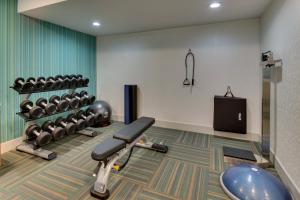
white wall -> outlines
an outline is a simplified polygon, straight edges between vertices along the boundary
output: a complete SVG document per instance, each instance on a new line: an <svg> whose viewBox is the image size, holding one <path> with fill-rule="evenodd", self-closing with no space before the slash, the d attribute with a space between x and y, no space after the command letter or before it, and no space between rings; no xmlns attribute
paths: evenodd
<svg viewBox="0 0 300 200"><path fill-rule="evenodd" d="M262 18L262 50L273 50L276 59L280 58L283 59L283 71L282 82L272 86L272 93L271 126L272 139L271 142L272 150L276 155L277 160L292 181L299 193L300 183L300 172L299 168L300 164L300 95L300 24L300 0L274 0L272 4Z"/></svg>
<svg viewBox="0 0 300 200"><path fill-rule="evenodd" d="M224 95L227 85L231 85L234 95L248 98L248 131L252 133L260 133L261 127L261 114L260 69L259 65L260 51L260 40L259 19L239 21L155 31L123 35L107 36L98 38L97 72L98 78L98 97L109 102L113 109L113 115L123 116L123 84L138 84L140 89L139 100L139 115L153 116L159 121L174 122L207 127L212 127L213 119L213 95ZM185 75L184 58L190 47L196 56L196 69L195 74L196 84L192 91L182 86Z"/></svg>

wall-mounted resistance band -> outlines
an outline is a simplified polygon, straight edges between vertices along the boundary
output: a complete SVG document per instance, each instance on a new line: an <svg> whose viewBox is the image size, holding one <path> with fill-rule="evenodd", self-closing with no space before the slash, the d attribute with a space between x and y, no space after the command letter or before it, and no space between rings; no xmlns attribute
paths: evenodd
<svg viewBox="0 0 300 200"><path fill-rule="evenodd" d="M185 64L186 76L184 82L183 80L183 85L186 86L190 86L190 85L194 86L194 81L195 65L195 59L194 55L191 50L190 48L186 56L185 60ZM188 78L188 58L191 57L192 57L193 64L192 79L190 83L190 80Z"/></svg>

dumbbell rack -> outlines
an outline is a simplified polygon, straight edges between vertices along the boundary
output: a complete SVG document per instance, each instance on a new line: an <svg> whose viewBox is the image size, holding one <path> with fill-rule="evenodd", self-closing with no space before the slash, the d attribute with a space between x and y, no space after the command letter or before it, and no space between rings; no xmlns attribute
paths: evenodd
<svg viewBox="0 0 300 200"><path fill-rule="evenodd" d="M88 106L87 105L83 106L82 106L75 109L70 109L66 111L58 112L55 113L50 115L43 115L42 117L34 119L27 117L29 116L25 113L20 112L16 113L18 115L25 120L25 124L23 132L23 140L22 144L19 145L15 148L19 151L25 152L33 155L38 156L44 159L49 160L55 159L57 156L56 152L54 152L44 149L41 147L36 146L36 145L33 140L31 140L27 137L26 132L27 128L33 124L37 124L37 120L59 114L67 112L71 112L73 111L74 113L78 111L82 108ZM22 94L22 101L29 100L32 94L35 93L40 93L45 92L62 90L66 90L67 89L47 90L38 91L26 92L21 92L14 88L15 87L10 87L17 91L21 96ZM77 133L88 136L93 137L97 135L97 134L94 130L84 129L86 130L77 131ZM70 94L74 93L77 88L84 88L82 87L78 87L74 88L68 89L68 93Z"/></svg>

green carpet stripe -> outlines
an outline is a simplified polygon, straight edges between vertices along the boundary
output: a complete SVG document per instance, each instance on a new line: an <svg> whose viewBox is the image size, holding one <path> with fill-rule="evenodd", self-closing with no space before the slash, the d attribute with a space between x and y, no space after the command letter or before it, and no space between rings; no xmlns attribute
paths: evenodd
<svg viewBox="0 0 300 200"><path fill-rule="evenodd" d="M220 184L219 180L220 176L220 173L210 172L209 174L208 191L208 199L229 199L223 191Z"/></svg>
<svg viewBox="0 0 300 200"><path fill-rule="evenodd" d="M141 191L141 192L137 198L137 200L173 200L176 199L169 196L164 196L164 194L155 193L152 191L146 190L145 190Z"/></svg>
<svg viewBox="0 0 300 200"><path fill-rule="evenodd" d="M207 174L208 168L202 168L197 165L189 164L171 159L167 159L169 160L164 160L152 181L150 187L154 189L155 191L169 195L176 198L191 199L203 199L206 194L205 192L207 183L207 178L208 180Z"/></svg>
<svg viewBox="0 0 300 200"><path fill-rule="evenodd" d="M173 181L168 188L167 193L168 193L173 196L177 196L177 191L179 191L180 185L179 183L181 183L183 178L183 174L179 174L181 175L174 176L174 180ZM180 172L184 170L184 164L182 163L180 163L177 168L178 171Z"/></svg>
<svg viewBox="0 0 300 200"><path fill-rule="evenodd" d="M60 179L56 177L50 175L46 173L44 174L40 174L38 178L40 182L49 184L53 184L57 187L61 188L65 188L63 189L66 190L70 192L76 192L76 190L80 188L78 185L73 184L70 182L68 182L64 179Z"/></svg>
<svg viewBox="0 0 300 200"><path fill-rule="evenodd" d="M28 199L35 200L50 200L52 199L40 193L40 191L36 191L32 189L32 188L25 185L21 185L16 189L13 191L20 194L22 194L22 199L26 199L30 200Z"/></svg>
<svg viewBox="0 0 300 200"><path fill-rule="evenodd" d="M60 187L56 187L48 182L47 183L39 182L36 180L34 181L28 181L23 184L27 186L25 187L30 187L31 189L32 190L37 191L42 195L50 199L68 199L67 193L65 194L62 193L62 189Z"/></svg>
<svg viewBox="0 0 300 200"><path fill-rule="evenodd" d="M180 135L176 142L176 144L180 144L190 146L188 147L199 148L208 148L209 146L209 137L208 135L198 134L200 133L182 132L184 133Z"/></svg>
<svg viewBox="0 0 300 200"><path fill-rule="evenodd" d="M5 175L1 182L2 182L1 187L7 188L11 188L13 187L20 182L22 182L26 177L31 175L34 172L44 165L36 162L38 161L36 159L34 160L27 160L26 162L18 163L18 166L10 166L13 168L5 168L3 171L2 169L0 174ZM16 173L17 171L17 177L16 175L15 171Z"/></svg>
<svg viewBox="0 0 300 200"><path fill-rule="evenodd" d="M185 147L177 146L175 147L170 147L170 150L166 157L168 157L184 161L190 162L204 166L208 167L209 165L209 153L207 150L191 149Z"/></svg>
<svg viewBox="0 0 300 200"><path fill-rule="evenodd" d="M123 181L125 182L122 182L116 191L111 197L111 199L120 200L122 200L135 199L138 194L139 188L140 187L136 184L132 184L134 183Z"/></svg>
<svg viewBox="0 0 300 200"><path fill-rule="evenodd" d="M210 151L210 169L214 171L220 172L224 170L223 153L223 152L222 148L214 148L212 147Z"/></svg>

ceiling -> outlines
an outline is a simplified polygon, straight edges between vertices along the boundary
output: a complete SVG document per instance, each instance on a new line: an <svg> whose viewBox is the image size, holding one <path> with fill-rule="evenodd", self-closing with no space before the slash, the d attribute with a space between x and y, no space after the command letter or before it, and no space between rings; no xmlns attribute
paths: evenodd
<svg viewBox="0 0 300 200"><path fill-rule="evenodd" d="M213 23L232 20L244 19L260 17L263 12L272 0L219 0L222 4L222 8L212 9L208 7L213 0L67 0L22 12L22 14L57 24L79 31L93 35L105 35L127 33L161 29L173 27ZM101 26L97 28L91 25L94 20L101 22Z"/></svg>

